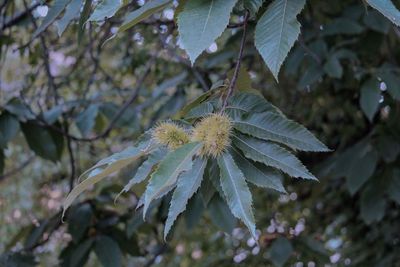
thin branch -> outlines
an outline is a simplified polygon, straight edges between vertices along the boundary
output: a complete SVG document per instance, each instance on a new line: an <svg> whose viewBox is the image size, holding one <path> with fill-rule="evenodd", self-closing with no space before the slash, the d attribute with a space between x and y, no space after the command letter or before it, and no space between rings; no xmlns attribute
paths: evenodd
<svg viewBox="0 0 400 267"><path fill-rule="evenodd" d="M191 70L195 78L201 86L204 92L208 91L209 89L209 87L203 77L199 71L196 67L191 67Z"/></svg>
<svg viewBox="0 0 400 267"><path fill-rule="evenodd" d="M90 142L98 140L107 137L115 126L119 119L124 114L127 109L137 98L144 82L150 72L152 66L155 60L156 56L153 56L147 63L145 71L142 75L137 82L136 86L128 100L124 102L122 106L115 115L114 115L106 129L100 134L96 136L87 138L82 138L75 136L71 135L66 131L55 126L47 123L44 119L39 116L35 116L39 122L40 126L45 126L58 132L74 141L83 142Z"/></svg>
<svg viewBox="0 0 400 267"><path fill-rule="evenodd" d="M14 169L7 172L2 175L0 175L0 182L6 179L7 178L12 176L20 172L25 168L32 162L35 157L34 156L30 156L25 162L24 161L21 165Z"/></svg>
<svg viewBox="0 0 400 267"><path fill-rule="evenodd" d="M70 137L68 136L66 136L67 146L69 157L70 165L71 173L70 171L69 187L69 191L73 191L72 190L74 186L75 173L76 171L74 155L72 147L72 141ZM65 118L64 119L64 124L63 122L64 132L65 130L68 134L68 124Z"/></svg>
<svg viewBox="0 0 400 267"><path fill-rule="evenodd" d="M2 26L1 31L5 31L4 30L17 24L23 20L29 15L30 15L32 11L36 8L42 4L39 2L38 2L27 8L23 11L16 13L18 14L13 14L9 20L5 21L4 25ZM6 0L5 2L7 2Z"/></svg>
<svg viewBox="0 0 400 267"><path fill-rule="evenodd" d="M232 94L235 87L239 72L243 55L246 38L247 24L249 16L249 12L247 9L246 12L243 24L243 33L242 37L238 56L236 64L232 78L229 85L227 94L224 100L221 112L225 110L229 98Z"/></svg>

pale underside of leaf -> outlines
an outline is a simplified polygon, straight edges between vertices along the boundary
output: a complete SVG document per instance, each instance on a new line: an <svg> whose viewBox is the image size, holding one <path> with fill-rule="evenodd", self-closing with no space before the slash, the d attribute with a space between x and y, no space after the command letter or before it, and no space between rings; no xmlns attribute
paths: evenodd
<svg viewBox="0 0 400 267"><path fill-rule="evenodd" d="M160 163L156 171L152 174L148 185L144 194L144 206L143 217L145 217L148 208L152 200L158 198L163 191L176 183L178 177L182 172L189 171L192 167L192 163L193 156L197 153L201 146L201 143L190 143L180 147L174 151L170 152Z"/></svg>
<svg viewBox="0 0 400 267"><path fill-rule="evenodd" d="M66 7L71 1L72 0L56 0L53 5L54 6L51 6L46 16L43 20L41 24L35 31L32 36L32 40L36 38L39 35L49 26L53 23Z"/></svg>
<svg viewBox="0 0 400 267"><path fill-rule="evenodd" d="M167 152L167 149L161 147L157 149L150 153L148 157L137 170L133 178L129 180L129 181L120 192L115 199L115 201L117 200L120 195L124 193L129 191L135 184L138 184L144 181L150 174L154 168L155 165L160 162Z"/></svg>
<svg viewBox="0 0 400 267"><path fill-rule="evenodd" d="M255 221L252 209L252 197L249 189L246 183L244 175L236 164L232 157L229 153L225 153L218 158L218 164L220 168L221 176L220 180L223 191L228 204L231 210L233 215L243 221L243 222L247 227L255 240L257 240L256 235Z"/></svg>
<svg viewBox="0 0 400 267"><path fill-rule="evenodd" d="M396 25L400 27L400 12L396 7L391 0L366 0L367 3L371 6L376 9L391 21Z"/></svg>
<svg viewBox="0 0 400 267"><path fill-rule="evenodd" d="M147 141L138 144L137 146L133 147L129 147L122 151L114 154L101 160L98 162L93 166L80 175L79 179L78 177L78 182L84 177L91 173L93 171L100 168L104 168L113 163L117 161L122 159L126 159L136 155L138 150L140 150L143 154L148 154L154 148L149 145Z"/></svg>
<svg viewBox="0 0 400 267"><path fill-rule="evenodd" d="M234 144L245 154L243 155L248 158L255 161L260 162L268 166L274 167L279 169L293 177L299 177L307 179L317 180L296 157L292 154L283 148L271 142L261 140L253 138L238 134L233 135Z"/></svg>
<svg viewBox="0 0 400 267"><path fill-rule="evenodd" d="M256 47L274 76L277 81L280 68L290 50L294 44L300 33L300 24L296 18L303 8L305 4L305 0L275 0L270 5L267 10L258 21L255 32L255 43Z"/></svg>
<svg viewBox="0 0 400 267"><path fill-rule="evenodd" d="M63 203L63 215L68 208L72 203L83 191L87 189L91 186L97 183L109 175L117 171L130 164L139 158L144 155L144 152L136 148L136 153L134 153L131 148L131 153L129 157L122 158L114 161L110 163L103 169L99 168L92 171L90 176L79 184L70 192L66 198Z"/></svg>
<svg viewBox="0 0 400 267"><path fill-rule="evenodd" d="M156 13L160 11L170 4L173 0L151 0L146 2L143 6L136 10L128 14L125 18L123 24L119 27L118 32L122 32L132 27L143 20Z"/></svg>
<svg viewBox="0 0 400 267"><path fill-rule="evenodd" d="M179 13L178 18L179 44L188 54L193 65L198 56L206 49L222 34L229 22L230 15L237 0L212 0L208 1L198 0L192 0L186 2L182 11Z"/></svg>
<svg viewBox="0 0 400 267"><path fill-rule="evenodd" d="M80 13L80 9L82 5L82 0L72 0L70 4L68 5L64 14L62 18L57 21L56 24L58 31L58 36L61 36L65 30L72 20L78 17Z"/></svg>
<svg viewBox="0 0 400 267"><path fill-rule="evenodd" d="M122 0L102 0L96 7L91 15L88 20L89 21L102 21L115 15L115 13L119 10L122 5Z"/></svg>
<svg viewBox="0 0 400 267"><path fill-rule="evenodd" d="M287 119L279 115L269 112L258 114L253 114L245 118L237 116L233 120L235 128L242 132L262 139L275 141L276 142L282 143L294 149L306 151L313 151L318 152L329 151L329 149L322 143L310 132L303 126L293 121Z"/></svg>
<svg viewBox="0 0 400 267"><path fill-rule="evenodd" d="M165 240L174 222L180 213L184 211L189 200L198 189L200 186L203 178L204 170L207 164L207 160L202 158L198 158L194 160L192 169L180 175L178 179L177 186L173 194L172 199L170 205L168 216L165 224L164 233L164 238Z"/></svg>

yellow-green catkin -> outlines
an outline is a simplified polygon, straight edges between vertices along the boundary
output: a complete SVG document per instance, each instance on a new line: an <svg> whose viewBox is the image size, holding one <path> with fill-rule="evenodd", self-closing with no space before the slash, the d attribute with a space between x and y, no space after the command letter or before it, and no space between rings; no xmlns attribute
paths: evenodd
<svg viewBox="0 0 400 267"><path fill-rule="evenodd" d="M203 145L200 151L200 155L205 156L217 157L224 153L229 146L231 142L230 137L232 126L231 119L230 121L229 117L223 114L213 114L203 118L195 127L192 133L192 140L195 141L202 142Z"/></svg>
<svg viewBox="0 0 400 267"><path fill-rule="evenodd" d="M153 129L152 133L152 137L156 142L160 144L165 145L170 149L174 150L179 147L185 144L189 143L190 139L189 135L187 134L183 128L179 126L174 123L167 122L163 122Z"/></svg>

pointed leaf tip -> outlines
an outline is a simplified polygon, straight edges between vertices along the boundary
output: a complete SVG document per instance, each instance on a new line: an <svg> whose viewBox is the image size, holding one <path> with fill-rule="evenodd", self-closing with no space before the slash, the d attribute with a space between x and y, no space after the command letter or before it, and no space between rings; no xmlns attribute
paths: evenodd
<svg viewBox="0 0 400 267"><path fill-rule="evenodd" d="M237 0L215 0L209 1L194 0L190 1L187 1L181 12L179 12L177 21L179 34L179 46L186 51L190 59L192 67L198 56L205 50L222 34L229 22L230 15L235 4L236 4Z"/></svg>
<svg viewBox="0 0 400 267"><path fill-rule="evenodd" d="M221 156L217 159L220 170L221 177L220 181L224 194L226 200L230 208L233 215L241 220L246 226L249 230L254 239L257 240L256 235L256 230L255 221L252 209L252 196L250 191L248 187L243 174L235 162L230 154L226 152Z"/></svg>
<svg viewBox="0 0 400 267"><path fill-rule="evenodd" d="M169 211L164 230L164 239L165 241L168 234L179 214L184 211L189 200L199 188L201 184L203 178L204 170L207 164L207 160L202 158L198 158L194 160L192 169L180 175L178 181L177 186L173 194L169 209Z"/></svg>
<svg viewBox="0 0 400 267"><path fill-rule="evenodd" d="M150 204L153 200L161 197L171 190L172 190L176 183L178 176L183 172L188 171L192 169L192 163L193 156L197 153L201 146L201 143L190 143L185 145L184 145L166 155L166 156L160 163L157 169L151 176L149 183L146 188L144 195L144 203L143 218L145 218L148 209Z"/></svg>
<svg viewBox="0 0 400 267"><path fill-rule="evenodd" d="M297 39L300 33L300 24L296 18L303 8L305 4L305 0L274 0L269 6L266 12L261 17L256 25L255 34L255 44L257 49L275 78L278 82L278 75L281 67L287 55Z"/></svg>

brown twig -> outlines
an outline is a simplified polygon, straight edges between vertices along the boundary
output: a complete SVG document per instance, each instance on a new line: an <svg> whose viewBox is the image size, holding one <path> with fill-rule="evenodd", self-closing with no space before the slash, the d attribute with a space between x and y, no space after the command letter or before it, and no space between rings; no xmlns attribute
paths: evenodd
<svg viewBox="0 0 400 267"><path fill-rule="evenodd" d="M239 53L238 55L236 64L232 78L229 85L227 94L223 102L223 104L221 112L225 110L229 98L232 94L235 87L239 72L243 55L246 38L247 24L249 16L249 12L250 11L246 10L245 19L244 17L243 26L243 32L241 41L240 46Z"/></svg>

